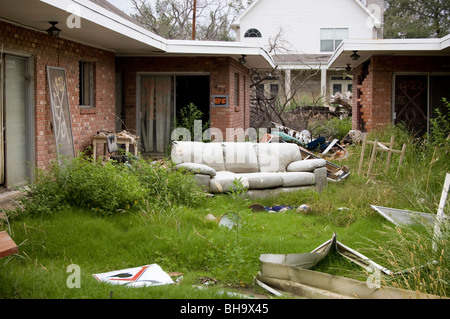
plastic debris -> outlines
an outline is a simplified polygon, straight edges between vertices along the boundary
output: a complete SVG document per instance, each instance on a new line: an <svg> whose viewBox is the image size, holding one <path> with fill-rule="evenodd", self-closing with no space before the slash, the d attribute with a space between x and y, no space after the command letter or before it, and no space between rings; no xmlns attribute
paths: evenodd
<svg viewBox="0 0 450 319"><path fill-rule="evenodd" d="M175 283L172 279L168 274L164 272L160 266L156 264L152 264L139 267L120 270L103 273L96 274L92 275L100 282L106 282L112 284L120 285L124 285L132 287L144 287L166 285Z"/></svg>

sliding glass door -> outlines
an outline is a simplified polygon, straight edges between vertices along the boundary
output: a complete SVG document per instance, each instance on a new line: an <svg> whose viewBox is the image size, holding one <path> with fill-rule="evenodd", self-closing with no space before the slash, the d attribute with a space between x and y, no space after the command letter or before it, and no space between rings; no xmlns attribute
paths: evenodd
<svg viewBox="0 0 450 319"><path fill-rule="evenodd" d="M4 116L2 126L2 148L1 152L2 170L2 183L6 183L7 186L16 186L27 182L29 177L29 151L28 147L29 141L28 135L29 131L33 129L32 123L29 123L29 114L27 108L27 70L28 58L6 55L4 56L3 81L3 85L4 89L3 93L2 114Z"/></svg>

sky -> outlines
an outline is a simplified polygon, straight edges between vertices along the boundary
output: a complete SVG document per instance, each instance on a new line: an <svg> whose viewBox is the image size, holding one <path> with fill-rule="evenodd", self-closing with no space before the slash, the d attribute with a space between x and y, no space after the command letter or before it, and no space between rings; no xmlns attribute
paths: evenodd
<svg viewBox="0 0 450 319"><path fill-rule="evenodd" d="M132 6L131 0L106 0L109 2L126 13L129 14L132 12L133 4Z"/></svg>

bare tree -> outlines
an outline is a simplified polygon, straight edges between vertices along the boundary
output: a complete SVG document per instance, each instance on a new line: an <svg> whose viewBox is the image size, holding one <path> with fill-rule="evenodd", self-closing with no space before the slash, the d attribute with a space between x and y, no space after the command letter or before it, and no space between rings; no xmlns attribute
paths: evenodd
<svg viewBox="0 0 450 319"><path fill-rule="evenodd" d="M311 82L320 72L319 68L308 67L301 71L290 71L277 67L273 70L252 70L251 75L251 126L255 128L270 127L273 122L299 130L306 129L310 120L314 114L309 107L304 109L305 99L308 99L307 106L316 106L323 103L323 96L314 87ZM299 64L308 65L301 60L307 59L310 62L317 62L320 66L320 62L317 57L297 54L295 50L285 38L281 28L275 37L269 39L266 49L274 58L278 62L282 62L286 59L296 59Z"/></svg>
<svg viewBox="0 0 450 319"><path fill-rule="evenodd" d="M244 10L247 3L241 0L196 0L195 13L194 10L194 0L157 0L153 1L141 0L132 0L132 3L138 13L131 16L144 25L153 32L168 39L181 39L183 40L192 39L194 13L196 18L195 29L196 40L217 40L230 41L234 40L231 28L232 23L239 13Z"/></svg>

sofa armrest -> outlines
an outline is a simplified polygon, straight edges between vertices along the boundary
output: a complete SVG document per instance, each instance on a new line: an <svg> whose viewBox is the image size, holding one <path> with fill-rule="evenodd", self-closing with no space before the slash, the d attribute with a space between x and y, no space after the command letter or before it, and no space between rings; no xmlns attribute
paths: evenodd
<svg viewBox="0 0 450 319"><path fill-rule="evenodd" d="M326 187L328 179L327 174L327 168L325 167L322 167L314 169L315 183L316 188L318 192L322 192L325 187Z"/></svg>
<svg viewBox="0 0 450 319"><path fill-rule="evenodd" d="M203 164L193 163L182 163L175 165L175 167L174 167L176 170L183 169L187 171L191 172L195 174L210 175L208 176L213 177L216 175L216 171L212 168L209 166Z"/></svg>
<svg viewBox="0 0 450 319"><path fill-rule="evenodd" d="M306 160L303 160L295 161L291 163L287 166L286 171L291 172L312 172L316 169L318 168L325 167L326 165L326 160L322 159L310 159Z"/></svg>

